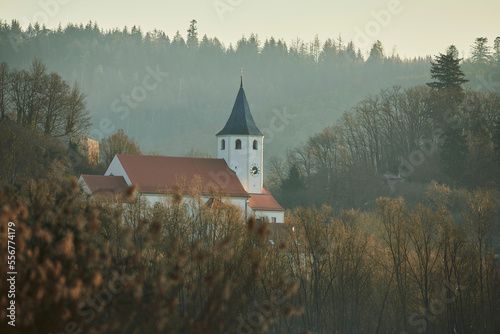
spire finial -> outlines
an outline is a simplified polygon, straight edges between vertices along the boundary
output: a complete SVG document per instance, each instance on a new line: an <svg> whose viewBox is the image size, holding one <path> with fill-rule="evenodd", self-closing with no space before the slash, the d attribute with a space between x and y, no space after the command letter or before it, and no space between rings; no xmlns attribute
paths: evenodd
<svg viewBox="0 0 500 334"><path fill-rule="evenodd" d="M243 84L242 85L243 75L243 66L241 66L241 88Z"/></svg>

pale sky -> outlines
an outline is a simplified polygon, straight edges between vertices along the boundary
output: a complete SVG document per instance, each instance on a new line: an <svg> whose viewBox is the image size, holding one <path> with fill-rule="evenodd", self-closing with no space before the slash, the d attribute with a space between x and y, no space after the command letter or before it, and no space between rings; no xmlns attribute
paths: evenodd
<svg viewBox="0 0 500 334"><path fill-rule="evenodd" d="M340 34L345 42L351 40L366 54L375 40L380 39L387 54L391 54L394 47L401 57L435 55L451 44L456 45L462 56L467 56L476 37L487 37L491 47L496 36L500 36L500 0L353 0L349 1L311 0L182 0L174 1L142 0L0 0L0 19L10 21L17 18L25 29L29 23L42 22L49 28L56 28L60 23L64 26L68 23L86 23L90 20L95 21L104 29L140 26L144 32L158 28L172 37L178 29L185 38L190 20L197 19L200 39L204 34L218 38L226 45L233 44L244 35L248 37L252 33L257 33L262 43L268 37L283 38L288 44L297 37L309 43L317 33L322 43L327 37L337 38Z"/></svg>

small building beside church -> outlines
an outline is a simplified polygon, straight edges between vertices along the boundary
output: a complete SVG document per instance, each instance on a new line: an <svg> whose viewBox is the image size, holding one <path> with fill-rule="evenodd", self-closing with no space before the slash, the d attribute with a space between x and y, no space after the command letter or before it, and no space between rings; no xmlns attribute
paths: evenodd
<svg viewBox="0 0 500 334"><path fill-rule="evenodd" d="M217 135L217 158L200 158L136 155L116 155L110 164L104 175L81 175L80 182L83 190L95 197L120 194L133 184L137 187L140 196L152 204L163 201L180 189L186 197L194 185L198 188L198 194L207 205L211 205L217 196L221 196L242 209L245 215L267 220L271 223L284 223L284 210L269 192L263 188L263 161L264 137L254 122L241 81L240 87L231 114L223 129Z"/></svg>

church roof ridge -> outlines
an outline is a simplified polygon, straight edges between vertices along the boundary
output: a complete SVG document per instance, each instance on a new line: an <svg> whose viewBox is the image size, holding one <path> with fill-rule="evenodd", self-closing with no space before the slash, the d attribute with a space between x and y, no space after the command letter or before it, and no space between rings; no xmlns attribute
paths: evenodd
<svg viewBox="0 0 500 334"><path fill-rule="evenodd" d="M248 197L248 193L243 187L235 172L229 168L225 160L217 158L201 158L183 157L144 155L125 155L117 154L116 156L119 162L132 184L137 184L143 193L155 194L164 193L165 188L170 191L183 179L190 183L199 177L203 184L202 195L209 195L213 192L220 192L226 196L241 197Z"/></svg>
<svg viewBox="0 0 500 334"><path fill-rule="evenodd" d="M167 158L186 159L197 159L216 160L224 160L223 158L205 157L194 157L176 156L162 155L142 154L115 154L118 156L139 156L148 157Z"/></svg>
<svg viewBox="0 0 500 334"><path fill-rule="evenodd" d="M252 135L263 136L263 135L256 125L254 121L251 113L243 86L243 80L241 77L241 82L240 86L232 111L228 120L224 128L215 136L228 135Z"/></svg>

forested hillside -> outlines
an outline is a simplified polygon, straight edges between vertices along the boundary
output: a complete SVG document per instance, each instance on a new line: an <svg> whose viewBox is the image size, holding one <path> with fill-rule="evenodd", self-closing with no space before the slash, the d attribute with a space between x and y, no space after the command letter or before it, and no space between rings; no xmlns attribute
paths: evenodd
<svg viewBox="0 0 500 334"><path fill-rule="evenodd" d="M480 37L471 42L470 56L462 60L455 47L443 45L443 52L451 53L463 73L464 80L459 87L465 93L453 114L460 124L459 132L443 134L449 127L436 120L435 112L444 113L426 83L430 82L432 57L402 60L396 53L387 51L379 41L374 42L369 54L363 55L352 42L343 40L341 36L326 40L305 41L298 39L288 42L273 37L262 42L257 35L241 38L236 45L224 45L215 37L201 36L194 19L187 29L170 37L159 31L144 32L138 27L103 31L96 22L49 29L37 24L22 30L17 21L0 23L0 61L5 62L5 73L29 69L35 58L60 76L67 86L71 85L86 94L86 104L93 124L88 131L91 138L101 141L123 127L125 134L135 139L142 152L168 155L215 154L215 135L224 125L231 110L239 84L240 68L244 66L244 85L255 121L265 136L266 185L279 193L296 194L301 200L279 198L286 207L326 203L344 208L358 207L382 195L393 195L401 180L397 179L387 188L384 172L405 177L413 190L417 181L424 187L433 179L456 186L492 186L497 172L495 131L498 113L500 85L500 36L492 42ZM424 154L424 165L404 167L401 159L411 162L412 154ZM451 139L445 152L451 156L441 164L440 153L446 137ZM431 154L419 152L426 141L433 143ZM458 160L464 166L458 175L452 175ZM305 188L312 194L303 197Z"/></svg>
<svg viewBox="0 0 500 334"><path fill-rule="evenodd" d="M491 78L500 67L499 37L496 41L497 48L493 56L482 38L477 38L472 53L472 59L464 62L459 59L455 46L450 46L445 52L434 57L430 64L431 80L425 84L405 89L397 86L381 90L378 94L369 95L344 112L340 119L310 137L306 142L269 161L268 187L286 207L306 206L328 204L340 209L357 208L375 208L375 198L382 196L402 196L413 205L422 202L427 184L434 181L449 185L453 189L485 187L498 190L500 181L500 94L492 84L487 92L480 86L470 87L471 80L462 69L476 70L490 66ZM463 208L459 204L456 209L458 214ZM474 78L481 78L479 74Z"/></svg>
<svg viewBox="0 0 500 334"><path fill-rule="evenodd" d="M188 32L187 23L176 36L167 36L161 31L145 32L136 27L104 31L95 23L72 25L51 30L35 25L22 30L15 21L10 24L3 21L0 28L0 62L5 61L12 69L28 68L35 57L72 84L76 81L87 96L87 105L92 117L91 135L97 140L110 135L119 128L123 128L127 134L136 138L144 152L154 151L169 155L182 155L192 147L214 155L215 133L222 128L231 110L239 86L240 67L244 67L244 83L251 109L257 124L267 137L266 159L287 147L294 147L338 118L342 113L368 94L377 93L380 89L396 85L407 87L426 82L429 78L429 59L401 59L376 42L370 55L362 55L352 42L344 40L334 31L330 40L303 41L298 39L291 42L273 38L264 41L254 35L241 38L236 45L224 45L215 37L202 36L193 21ZM283 129L280 116L284 113L291 116ZM277 125L270 124L273 117L278 117Z"/></svg>
<svg viewBox="0 0 500 334"><path fill-rule="evenodd" d="M224 45L215 37L200 36L194 19L186 32L167 37L162 31L143 32L137 27L103 31L95 22L50 30L36 24L22 30L17 22L0 22L0 213L1 253L9 255L9 271L0 272L0 295L1 312L0 333L14 328L25 333L281 333L497 333L500 323L500 36L491 44L482 36L471 42L471 54L463 59L454 46L443 45L443 53L420 59L403 59L376 40L367 56L360 53L354 44L341 38L307 41L259 40L258 36L243 37L236 45ZM257 125L265 136L265 186L286 210L283 225L259 221L214 192L209 206L196 183L183 194L180 186L152 206L131 187L113 197L88 196L77 184L80 174L102 174L116 153L204 156L215 153L215 135L226 122L238 90L242 64L246 93ZM100 141L101 164L95 164L80 149L79 132Z"/></svg>

